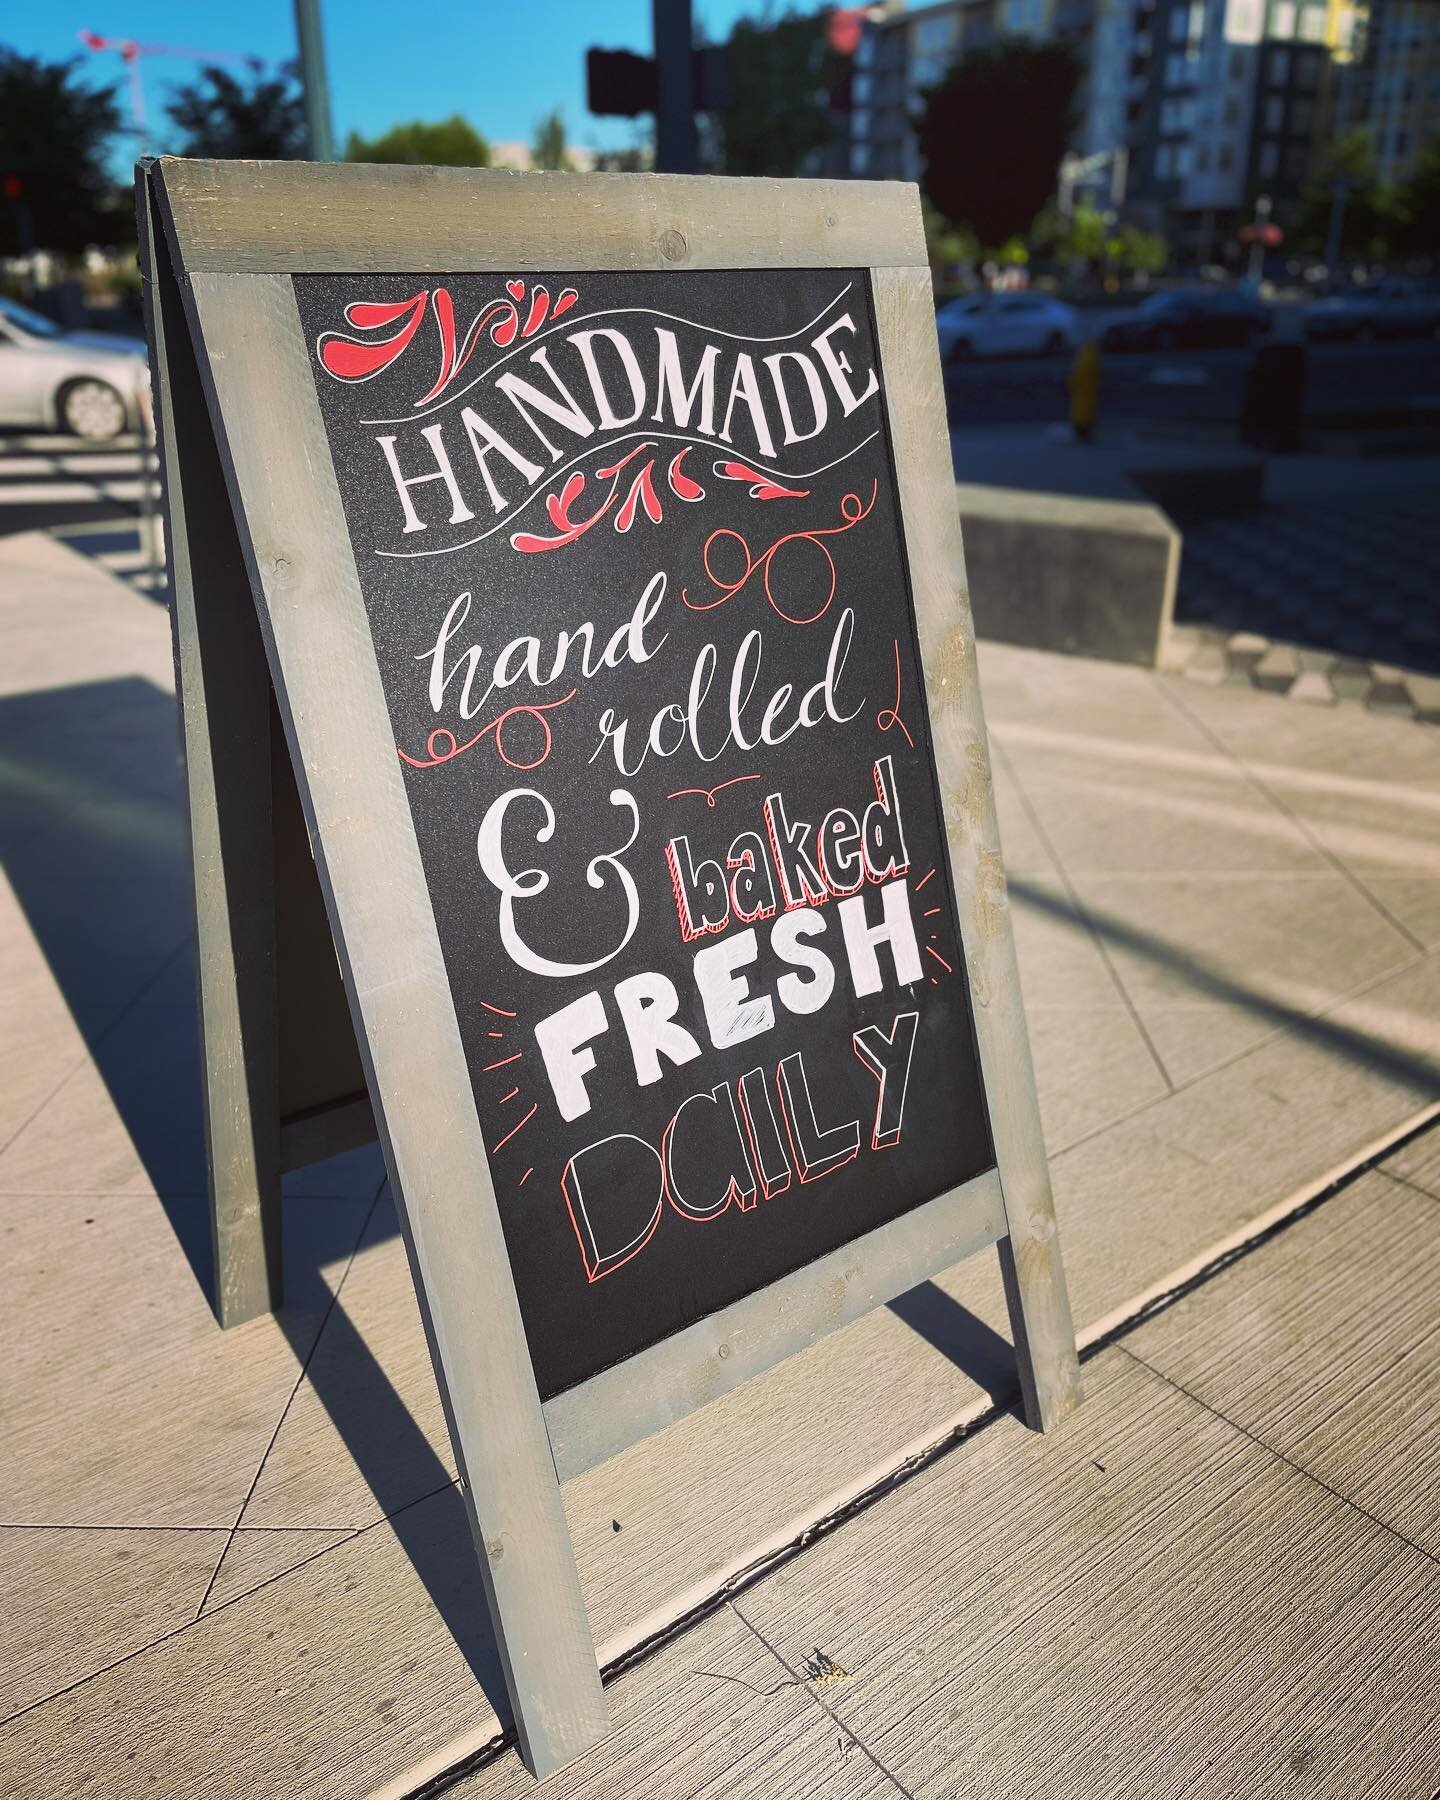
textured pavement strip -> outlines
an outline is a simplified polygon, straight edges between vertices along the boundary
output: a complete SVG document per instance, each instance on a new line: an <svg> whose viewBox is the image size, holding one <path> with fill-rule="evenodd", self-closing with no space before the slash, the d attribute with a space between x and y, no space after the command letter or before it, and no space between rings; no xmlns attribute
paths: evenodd
<svg viewBox="0 0 1440 1800"><path fill-rule="evenodd" d="M1043 1795L1049 1800L1290 1795L1430 1800L1440 1769L1440 1422L1429 1404L1440 1372L1440 1337L1430 1300L1440 1276L1440 1188L1406 1191L1385 1165L1440 1149L1435 1126L1126 1327L1086 1357L1087 1406L1056 1435L1037 1441L1006 1413L728 1603L775 1659L768 1672L719 1663L707 1631L677 1635L609 1686L614 1735L546 1786L559 1800L667 1800L696 1793L771 1800L757 1743L793 1737L795 1720L776 1700L799 1687L831 1723L839 1757L858 1752L904 1796ZM531 1787L512 1750L495 1750L409 1793L465 1800L516 1800ZM689 1714L708 1700L705 1681L729 1694L746 1756L720 1759Z"/></svg>
<svg viewBox="0 0 1440 1800"><path fill-rule="evenodd" d="M274 1561L301 1533L248 1530L235 1535L234 1601L161 1646L136 1651L137 1640L189 1586L189 1562L171 1551L169 1534L107 1539L118 1547L155 1546L139 1585L155 1594L146 1617L126 1617L120 1574L81 1557L96 1533L62 1533L50 1586L14 1609L54 1635L58 1625L100 1630L125 1665L38 1709L13 1743L27 1746L26 1791L72 1796L123 1791L122 1757L133 1747L143 1756L144 1779L157 1770L176 1792L260 1796L282 1791L279 1769L305 1767L296 1791L345 1795L370 1791L371 1778L407 1768L454 1739L483 1704L452 1633L462 1619L469 1628L464 1536L457 1509L439 1533L419 1524L448 1503L448 1490L439 1501L396 1514L397 1524L331 1538L297 1577L286 1577ZM46 1194L37 1222L37 1252L59 1231L76 1250L76 1320L94 1318L95 1279L141 1269L155 1282L161 1315L130 1318L118 1308L104 1308L106 1355L76 1371L83 1388L99 1393L105 1412L67 1413L61 1442L110 1443L106 1419L125 1413L127 1370L158 1382L173 1365L181 1385L156 1391L145 1419L146 1466L119 1479L113 1459L56 1469L56 1433L52 1422L40 1458L29 1463L30 1519L79 1517L45 1508L86 1502L92 1518L138 1523L152 1506L213 1531L223 1514L226 1467L245 1462L244 1432L252 1422L269 1439L276 1429L266 1392L283 1378L294 1387L295 1357L261 1328L220 1341L177 1260L169 1226L145 1185L145 1174L108 1111L98 1079L84 1115L67 1101L55 1103L37 1149L60 1158L52 1167L33 1151L12 1165L25 1182L74 1187L97 1181L108 1189L103 1209L81 1193ZM1340 1013L1328 1052L1323 1041L1302 1055L1303 1035L1314 1023L1296 1018L1289 1042L1240 1060L1233 1077L1205 1077L1159 1102L1132 1128L1103 1129L1108 1112L1091 1113L1099 1162L1076 1186L1074 1155L1057 1162L1057 1184L1073 1225L1065 1228L1086 1317L1103 1313L1107 1291L1117 1300L1136 1289L1136 1239L1173 1220L1202 1219L1196 1249L1239 1221L1234 1197L1272 1201L1295 1190L1297 1146L1308 1145L1329 1162L1421 1103L1411 1088L1419 1079L1425 974L1395 962L1396 975L1378 975L1377 1011ZM763 1384L698 1418L697 1430L655 1442L653 1456L633 1459L627 1476L616 1465L568 1495L589 1575L598 1636L613 1636L626 1619L621 1589L643 1588L642 1607L661 1604L678 1569L693 1576L700 1549L707 1561L722 1532L751 1545L772 1519L792 1518L806 1495L815 1495L816 1468L839 1478L885 1451L870 1447L868 1411L890 1412L897 1380L911 1398L905 1417L946 1419L971 1390L938 1343L932 1353L916 1334L934 1325L899 1326L883 1313L837 1346L846 1379L838 1381L833 1356L788 1368L784 1386L792 1402L803 1388L807 1417L790 1419L787 1429L797 1442L794 1472L780 1466L789 1453L774 1437ZM1184 839L1159 829L1174 795L1183 801L1216 787L1226 796L1225 820L1264 826L1271 874L1281 917L1311 917L1311 888L1339 893L1343 883L1306 854L1291 825L1242 795L1243 781L1191 765L1208 753L1148 695L1147 677L986 648L982 660L990 710L997 723L1040 719L1072 730L1072 747L1062 754L1015 742L1021 778L1036 786L1037 802L1067 859L1082 839L1081 886L1091 881L1098 851L1124 850L1124 878L1184 849ZM329 1353L317 1356L275 1442L255 1499L265 1507L256 1517L337 1528L378 1519L376 1484L390 1496L434 1453L443 1453L443 1439L404 1267L393 1237L366 1250L346 1279L344 1317L331 1324ZM1395 832L1386 848L1397 870L1424 848L1418 833L1428 820L1425 768L1432 740L1403 724L1352 715L1338 762L1350 787L1365 787L1368 843L1375 839L1375 772L1382 766L1394 786ZM169 661L162 621L151 606L124 608L122 591L76 558L72 576L58 547L36 542L27 553L49 584L71 581L76 631L62 646L46 638L70 678L97 682L120 671L105 665L105 645L114 641L83 608L83 591L143 629L148 681L162 680ZM1022 966L1031 1000L1097 997L1094 1011L1073 1016L1057 1043L1070 1048L1042 1082L1054 1096L1073 1077L1077 1031L1091 1044L1102 1004L1129 1030L1112 977L1088 964L1084 933L1069 926L1062 944L1048 925L1021 947ZM1316 761L1310 777L1316 801L1329 793L1330 745L1341 722L1263 703L1248 695L1195 693L1217 730L1250 732L1249 751ZM1170 786L1165 768L1137 767L1138 788L1128 781L1126 838L1112 837L1103 807L1114 785L1086 752L1121 750L1128 735L1137 754L1156 738L1190 760ZM1355 953L1385 954L1386 933L1357 910L1327 919L1322 964L1350 970ZM1233 833L1210 842L1206 813L1184 822L1232 887L1254 863L1254 845ZM1108 1194L1153 1191L1166 1193L1165 1219L1139 1217L1129 1202L1127 1236L1119 1242L1101 1232ZM1013 810L1005 816L1005 840L1019 916L1031 912L1020 894L1021 883L1039 881L1034 853ZM703 1461L704 1484L667 1500L666 1476L713 1439L723 1454ZM1045 793L1042 778L1073 763L1094 793ZM360 1347L382 1359L389 1387L373 1391L354 1361ZM688 1545L678 1566L663 1547L677 1506ZM93 1620L67 1620L57 1606L72 1569L71 1601L88 1603ZM1238 1123L1257 1119L1261 1139L1215 1145L1217 1130L1228 1140ZM1185 1255L1168 1240L1155 1250L1154 1273L1175 1268ZM70 1318L70 1295L50 1286L46 1300L52 1320ZM189 1110L189 1086L177 1082L167 1092L168 1117ZM231 1696L234 1703L202 1722L195 1709L216 1693ZM131 1035L107 1054L111 1066L132 1057L145 1038ZM1204 892L1206 878L1188 861L1179 894ZM184 1028L176 1003L179 982L164 1008L151 1008L146 1031L165 1010ZM1062 835L1081 801L1089 807L1080 837ZM165 737L174 729L155 690L154 729ZM991 1318L986 1301L961 1284L956 1289L967 1306ZM295 1230L316 1224L309 1208L286 1209ZM377 1441L368 1453L355 1433L361 1412ZM98 775L98 767L77 744L74 768ZM1244 924L1256 911L1258 890L1243 900ZM817 1433L815 1415L829 1408L835 1421ZM1224 911L1234 937L1235 904L1226 891ZM768 1446L754 1470L744 1467L757 1444ZM202 1567L190 1613L210 1575ZM75 1337L79 1346L96 1340L88 1326ZM73 658L80 651L91 658L78 675ZM622 1537L610 1532L616 1515L626 1522ZM338 1429L333 1415L338 1395L345 1396ZM598 1519L596 1543L589 1542L591 1512ZM1163 922L1169 887L1157 892ZM82 1135L87 1143L83 1168L76 1164ZM87 1232L81 1214L102 1213ZM436 1613L435 1592L445 1596L443 1617ZM1084 1166L1093 1161L1089 1148L1076 1153ZM84 1761L74 1759L75 1745L87 1746ZM156 1401L174 1418L155 1418ZM1118 1265L1120 1285L1105 1286ZM378 1476L375 1449L386 1453ZM49 665L37 664L39 686Z"/></svg>

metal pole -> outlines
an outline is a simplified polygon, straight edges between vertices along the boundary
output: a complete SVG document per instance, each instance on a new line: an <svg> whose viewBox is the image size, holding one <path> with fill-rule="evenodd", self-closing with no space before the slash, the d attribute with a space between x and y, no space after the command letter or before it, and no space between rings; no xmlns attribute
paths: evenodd
<svg viewBox="0 0 1440 1800"><path fill-rule="evenodd" d="M295 13L301 75L311 161L326 162L335 160L319 0L295 0Z"/></svg>
<svg viewBox="0 0 1440 1800"><path fill-rule="evenodd" d="M695 173L698 153L694 106L693 41L691 17L691 0L653 0L653 30L657 85L655 170L670 173Z"/></svg>
<svg viewBox="0 0 1440 1800"><path fill-rule="evenodd" d="M1344 225L1351 183L1346 177L1338 176L1333 183L1325 256L1328 279L1333 280L1343 254Z"/></svg>
<svg viewBox="0 0 1440 1800"><path fill-rule="evenodd" d="M1272 202L1270 196L1262 194L1256 198L1254 213L1255 234L1251 244L1249 267L1249 280L1258 284L1262 278L1265 252L1264 232L1272 210Z"/></svg>

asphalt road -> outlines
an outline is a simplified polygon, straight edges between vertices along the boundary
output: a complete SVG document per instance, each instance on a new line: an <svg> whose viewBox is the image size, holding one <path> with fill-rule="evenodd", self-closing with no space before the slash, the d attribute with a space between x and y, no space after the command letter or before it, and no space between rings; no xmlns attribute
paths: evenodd
<svg viewBox="0 0 1440 1800"><path fill-rule="evenodd" d="M1241 414L1245 377L1254 352L1233 349L1155 353L1105 353L1102 365L1101 419L1234 424ZM1395 342L1314 344L1308 346L1306 413L1329 418L1404 409L1427 403L1440 411L1440 340L1404 340ZM1067 418L1068 402L1065 380L1070 358L1063 356L972 360L946 369L946 386L951 426L1046 423Z"/></svg>

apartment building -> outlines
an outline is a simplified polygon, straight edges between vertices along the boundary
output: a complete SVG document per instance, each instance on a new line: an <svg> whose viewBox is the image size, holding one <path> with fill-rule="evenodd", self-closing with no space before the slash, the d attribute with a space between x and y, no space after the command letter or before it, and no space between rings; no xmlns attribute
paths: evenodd
<svg viewBox="0 0 1440 1800"><path fill-rule="evenodd" d="M1379 181L1388 184L1402 183L1413 175L1417 159L1427 144L1440 136L1440 0L1372 0L1367 11L1358 13L1353 33L1355 56L1342 79L1342 93L1336 113L1339 128L1366 127L1373 145Z"/></svg>
<svg viewBox="0 0 1440 1800"><path fill-rule="evenodd" d="M992 44L1001 37L1071 41L1087 65L1096 0L957 0L909 9L893 1L870 8L856 55L852 91L850 172L856 176L919 180L920 170L912 123L926 88L938 82L956 57Z"/></svg>
<svg viewBox="0 0 1440 1800"><path fill-rule="evenodd" d="M1387 168L1411 167L1440 98L1440 0L1373 0L1370 12L1363 0L960 0L909 9L892 1L872 9L856 52L850 158L852 174L917 179L921 172L910 122L925 87L936 81L955 56L1007 36L1070 40L1086 61L1073 148L1086 164L1074 190L1165 236L1182 262L1207 263L1234 249L1237 231L1252 219L1262 196L1282 226L1295 214L1320 152L1349 106L1376 116L1379 151Z"/></svg>

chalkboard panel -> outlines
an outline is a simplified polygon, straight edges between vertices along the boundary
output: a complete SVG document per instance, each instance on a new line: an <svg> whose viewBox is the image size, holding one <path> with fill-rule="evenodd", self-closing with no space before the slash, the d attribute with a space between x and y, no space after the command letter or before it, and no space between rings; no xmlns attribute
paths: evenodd
<svg viewBox="0 0 1440 1800"><path fill-rule="evenodd" d="M994 1165L936 790L866 272L828 271L295 276L294 287L479 1112L539 1390L546 1399Z"/></svg>

